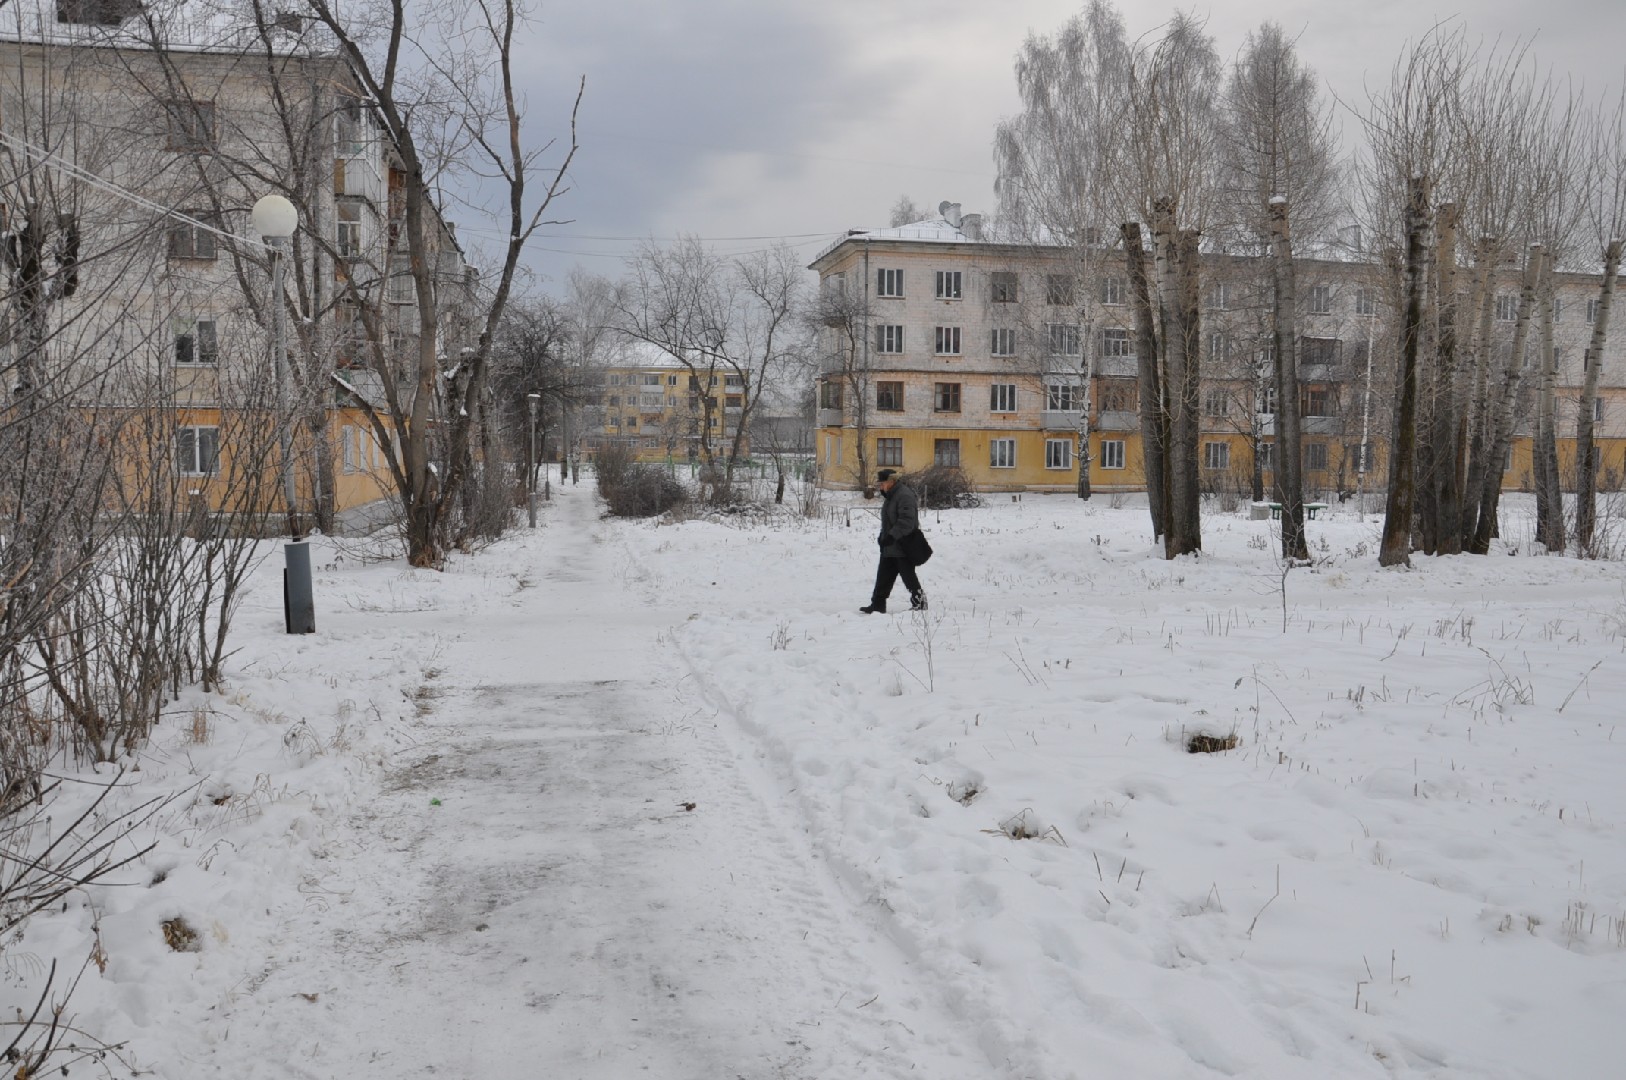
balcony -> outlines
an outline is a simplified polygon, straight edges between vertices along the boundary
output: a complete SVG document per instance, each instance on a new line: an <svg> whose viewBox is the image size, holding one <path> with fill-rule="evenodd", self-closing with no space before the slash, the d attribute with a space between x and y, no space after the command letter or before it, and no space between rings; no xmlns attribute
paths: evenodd
<svg viewBox="0 0 1626 1080"><path fill-rule="evenodd" d="M1099 357L1095 362L1095 372L1096 376L1115 377L1133 377L1138 375L1138 359L1133 356Z"/></svg>
<svg viewBox="0 0 1626 1080"><path fill-rule="evenodd" d="M1339 435L1343 433L1344 423L1342 417L1320 416L1306 416L1301 418L1301 433L1305 435Z"/></svg>
<svg viewBox="0 0 1626 1080"><path fill-rule="evenodd" d="M1140 417L1138 411L1126 410L1102 410L1098 415L1096 425L1097 430L1119 432L1133 432L1140 430Z"/></svg>
<svg viewBox="0 0 1626 1080"><path fill-rule="evenodd" d="M817 410L816 419L816 427L839 427L843 425L844 419L843 409L834 408L828 409L822 408Z"/></svg>
<svg viewBox="0 0 1626 1080"><path fill-rule="evenodd" d="M1082 410L1045 410L1040 412L1041 428L1045 430L1056 431L1062 430L1069 431L1075 431L1079 428L1082 416Z"/></svg>

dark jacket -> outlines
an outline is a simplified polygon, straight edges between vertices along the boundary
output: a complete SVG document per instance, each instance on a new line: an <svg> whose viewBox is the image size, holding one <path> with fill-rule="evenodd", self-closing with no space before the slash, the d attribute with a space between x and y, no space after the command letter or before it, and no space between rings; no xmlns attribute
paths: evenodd
<svg viewBox="0 0 1626 1080"><path fill-rule="evenodd" d="M918 498L911 488L901 482L896 482L885 496L881 510L880 541L882 557L902 557L903 553L897 544L901 539L918 528Z"/></svg>

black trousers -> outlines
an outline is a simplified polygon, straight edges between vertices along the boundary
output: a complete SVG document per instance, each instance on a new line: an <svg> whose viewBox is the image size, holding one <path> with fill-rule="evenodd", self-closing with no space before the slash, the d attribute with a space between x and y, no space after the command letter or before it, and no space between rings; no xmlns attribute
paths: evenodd
<svg viewBox="0 0 1626 1080"><path fill-rule="evenodd" d="M906 587L912 596L920 594L922 590L913 565L907 560L901 557L880 556L876 581L871 601L874 606L884 607L897 579L901 576Z"/></svg>

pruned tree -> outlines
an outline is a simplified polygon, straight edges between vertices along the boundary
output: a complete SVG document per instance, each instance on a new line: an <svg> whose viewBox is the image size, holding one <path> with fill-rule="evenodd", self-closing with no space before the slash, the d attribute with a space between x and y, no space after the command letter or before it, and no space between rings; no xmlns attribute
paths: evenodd
<svg viewBox="0 0 1626 1080"><path fill-rule="evenodd" d="M1612 107L1600 113L1590 148L1592 160L1596 163L1595 179L1586 199L1588 224L1597 250L1601 250L1603 272L1595 305L1592 331L1584 356L1585 368L1577 415L1576 454L1576 543L1583 552L1593 552L1597 515L1598 457L1596 449L1596 404L1614 297L1621 268L1622 248L1626 232L1626 89L1622 90Z"/></svg>

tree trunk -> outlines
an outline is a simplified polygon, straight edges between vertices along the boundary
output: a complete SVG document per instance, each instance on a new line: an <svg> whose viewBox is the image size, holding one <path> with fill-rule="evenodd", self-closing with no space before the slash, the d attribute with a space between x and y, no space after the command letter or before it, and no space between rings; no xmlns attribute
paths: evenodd
<svg viewBox="0 0 1626 1080"><path fill-rule="evenodd" d="M1167 447L1168 443L1167 412L1163 398L1155 315L1146 265L1141 226L1136 222L1121 225L1131 295L1135 313L1138 386L1145 480L1154 538L1166 537L1168 529Z"/></svg>
<svg viewBox="0 0 1626 1080"><path fill-rule="evenodd" d="M1083 398L1076 450L1078 473L1076 493L1080 500L1089 500L1092 494L1091 485L1091 471L1090 438L1092 427L1094 365L1093 354L1095 327L1086 326L1082 344L1085 358L1083 385Z"/></svg>
<svg viewBox="0 0 1626 1080"><path fill-rule="evenodd" d="M1409 554L1415 498L1415 468L1419 354L1423 331L1430 226L1428 181L1422 178L1410 180L1405 210L1406 256L1399 365L1396 390L1396 411L1389 466L1390 473L1384 524L1380 543L1379 562L1381 566L1410 565Z"/></svg>
<svg viewBox="0 0 1626 1080"><path fill-rule="evenodd" d="M1432 494L1432 544L1430 554L1461 554L1462 513L1461 470L1466 463L1458 366L1456 256L1456 227L1458 211L1455 203L1446 203L1437 213L1437 244L1436 263L1438 307L1438 330L1430 440L1431 454L1427 468Z"/></svg>
<svg viewBox="0 0 1626 1080"><path fill-rule="evenodd" d="M1174 201L1167 197L1157 200L1154 225L1154 245L1158 279L1168 419L1168 530L1165 536L1165 555L1170 559L1200 550L1200 493L1197 463L1199 414L1197 396L1198 359L1191 347L1194 312L1186 294L1196 274L1195 232L1175 230Z"/></svg>
<svg viewBox="0 0 1626 1080"><path fill-rule="evenodd" d="M1576 458L1576 542L1582 554L1591 554L1596 518L1597 463L1595 449L1595 429L1594 406L1607 338L1609 317L1616 278L1619 273L1622 253L1622 240L1612 238L1606 246L1604 271L1590 343L1585 356L1585 372L1577 419Z"/></svg>
<svg viewBox="0 0 1626 1080"><path fill-rule="evenodd" d="M1562 552L1565 547L1565 529L1563 517L1562 488L1557 458L1555 392L1556 372L1552 310L1552 274L1550 265L1546 265L1542 276L1540 302L1542 320L1539 369L1540 373L1536 430L1533 451L1536 466L1537 538L1549 552Z"/></svg>
<svg viewBox="0 0 1626 1080"><path fill-rule="evenodd" d="M1495 531L1504 461L1512 441L1518 388L1521 380L1530 322L1536 299L1537 284L1544 272L1545 253L1540 245L1531 245L1523 276L1519 305L1511 350L1503 369L1497 398L1488 406L1484 428L1485 453L1481 468L1475 471L1478 487L1469 489L1469 498L1477 498L1477 519L1468 550L1474 554L1487 554Z"/></svg>
<svg viewBox="0 0 1626 1080"><path fill-rule="evenodd" d="M1492 331L1493 321L1495 256L1498 246L1492 237L1481 237L1476 250L1474 283L1467 309L1475 320L1470 350L1474 365L1474 386L1469 408L1468 464L1464 483L1462 533L1465 550L1475 551L1485 499L1487 475L1494 479L1492 510L1499 495L1505 445L1499 455L1495 448L1501 421L1501 408L1513 409L1511 403L1503 404L1501 393L1506 386L1505 373L1493 378ZM1515 365L1515 391L1519 373ZM1508 433L1512 433L1510 411Z"/></svg>
<svg viewBox="0 0 1626 1080"><path fill-rule="evenodd" d="M1285 198L1277 198L1268 207L1272 238L1274 339L1274 380L1276 388L1274 494L1282 509L1282 556L1288 560L1308 560L1303 507L1302 446L1296 347L1296 283L1289 222L1289 207Z"/></svg>

